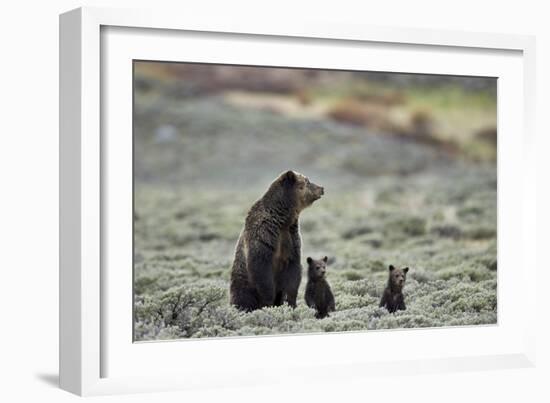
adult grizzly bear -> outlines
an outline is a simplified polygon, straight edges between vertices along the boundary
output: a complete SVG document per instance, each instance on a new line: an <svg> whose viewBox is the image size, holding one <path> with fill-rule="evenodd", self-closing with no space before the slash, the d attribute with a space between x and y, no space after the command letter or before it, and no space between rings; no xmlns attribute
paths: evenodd
<svg viewBox="0 0 550 403"><path fill-rule="evenodd" d="M250 311L267 306L279 306L286 302L294 308L301 279L301 240L298 220L300 212L317 200L325 193L323 187L317 185L301 174L291 171L287 171L279 176L270 186L266 193L252 206L247 215L244 227L237 243L231 274L230 295L230 302L240 310Z"/></svg>

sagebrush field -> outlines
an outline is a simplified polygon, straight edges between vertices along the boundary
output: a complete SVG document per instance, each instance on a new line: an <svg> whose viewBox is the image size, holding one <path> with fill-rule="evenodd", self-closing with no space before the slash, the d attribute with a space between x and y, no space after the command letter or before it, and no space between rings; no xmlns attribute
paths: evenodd
<svg viewBox="0 0 550 403"><path fill-rule="evenodd" d="M278 90L276 103L263 102L272 95L267 88L254 89L245 96L248 103L259 97L252 107L226 88L205 89L189 76L170 75L166 71L136 66L134 125L134 332L136 341L199 337L208 337L490 324L497 322L497 175L492 140L482 137L487 122L496 124L495 108L485 90L464 90L456 102L445 107L458 110L475 105L483 125L479 127L464 117L466 134L452 147L432 132L423 137L404 134L405 123L394 133L388 133L392 120L385 129L335 117L320 89L317 110L315 93L304 102L302 92L291 89ZM306 275L304 270L297 309L284 306L243 313L229 305L228 291L230 270L235 246L247 212L278 174L288 169L298 170L325 188L325 196L301 214L302 258L304 267L306 257L329 257L327 278L335 295L336 311L320 321L304 302ZM408 309L391 314L377 305L387 280L388 264L411 267L404 292ZM416 102L422 87L414 86L413 90L401 89L400 109ZM432 127L442 127L423 105L423 114L428 114ZM282 98L291 103L291 107L276 109ZM438 104L440 116L453 115ZM450 91L444 85L433 91Z"/></svg>

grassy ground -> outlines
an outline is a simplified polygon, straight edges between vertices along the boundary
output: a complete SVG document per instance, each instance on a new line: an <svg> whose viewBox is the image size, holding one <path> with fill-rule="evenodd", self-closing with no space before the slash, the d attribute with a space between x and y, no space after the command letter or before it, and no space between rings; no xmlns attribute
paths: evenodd
<svg viewBox="0 0 550 403"><path fill-rule="evenodd" d="M466 325L495 324L497 319L496 204L496 168L494 162L475 162L453 156L435 147L397 137L377 135L366 128L334 121L324 116L295 116L236 103L221 94L209 94L199 97L167 96L165 91L155 90L153 81L147 91L136 92L135 173L135 336L138 341L179 338ZM229 275L235 245L248 209L278 174L287 169L297 169L325 188L325 196L301 214L303 264L307 256L329 256L328 279L336 298L336 312L319 321L304 303L305 273L300 290L297 310L284 306L242 314L228 304ZM411 267L404 293L408 310L392 314L378 307L389 264Z"/></svg>

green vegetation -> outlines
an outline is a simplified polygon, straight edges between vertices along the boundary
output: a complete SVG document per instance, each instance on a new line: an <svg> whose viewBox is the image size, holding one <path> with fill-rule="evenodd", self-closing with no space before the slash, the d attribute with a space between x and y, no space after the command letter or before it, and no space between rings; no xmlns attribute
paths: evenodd
<svg viewBox="0 0 550 403"><path fill-rule="evenodd" d="M233 309L228 302L229 276L235 242L243 224L246 210L258 195L251 193L225 191L211 192L159 191L148 186L139 186L136 193L137 219L135 224L136 244L135 286L136 296L136 336L138 340L190 337L229 336L291 332L313 332L484 324L496 323L496 294L495 189L487 189L487 182L494 183L494 176L487 174L461 184L468 198L457 204L451 189L457 185L436 177L413 180L401 178L398 185L408 190L392 193L390 183L376 181L341 196L323 199L302 214L303 257L328 255L330 259L328 278L336 298L337 311L328 318L318 321L303 300L305 281L301 285L299 307L294 311L286 306L246 314ZM405 290L407 310L392 315L377 306L386 280L388 263L412 267ZM421 194L422 201L413 209L407 207L408 202ZM358 208L365 199L379 200L369 207ZM461 209L460 205L477 206L474 220L471 207ZM434 191L438 197L429 197Z"/></svg>

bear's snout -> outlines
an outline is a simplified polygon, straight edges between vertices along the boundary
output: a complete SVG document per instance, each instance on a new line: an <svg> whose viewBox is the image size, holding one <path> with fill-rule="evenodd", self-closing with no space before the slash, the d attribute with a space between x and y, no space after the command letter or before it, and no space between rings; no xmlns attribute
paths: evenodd
<svg viewBox="0 0 550 403"><path fill-rule="evenodd" d="M320 198L323 194L324 196L324 188L322 186L314 185L313 192L317 197L318 198Z"/></svg>

